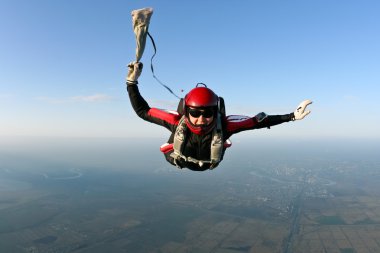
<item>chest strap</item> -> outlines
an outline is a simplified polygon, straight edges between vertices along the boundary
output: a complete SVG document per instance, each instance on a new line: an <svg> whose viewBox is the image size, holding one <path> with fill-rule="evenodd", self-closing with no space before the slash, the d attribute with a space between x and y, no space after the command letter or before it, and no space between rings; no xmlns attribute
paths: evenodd
<svg viewBox="0 0 380 253"><path fill-rule="evenodd" d="M183 151L188 130L185 120L185 116L182 117L178 125L174 135L173 147L174 151L169 155L174 158L175 162L179 159L183 159L187 162L192 162L198 164L201 168L205 163L211 164L210 168L216 167L221 160L222 155L224 146L223 143L223 137L222 124L220 115L218 115L217 120L217 124L212 133L212 138L210 150L210 160L199 160L192 157L187 157L183 155Z"/></svg>

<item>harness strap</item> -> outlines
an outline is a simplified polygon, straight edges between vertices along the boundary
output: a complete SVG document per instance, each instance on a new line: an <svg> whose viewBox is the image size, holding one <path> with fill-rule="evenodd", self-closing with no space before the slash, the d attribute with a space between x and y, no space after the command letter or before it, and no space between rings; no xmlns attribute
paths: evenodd
<svg viewBox="0 0 380 253"><path fill-rule="evenodd" d="M210 156L212 163L216 163L220 162L222 154L223 146L222 126L221 121L221 116L219 112L218 111L217 123L217 127L212 131L214 131L213 133L211 145L211 154Z"/></svg>
<svg viewBox="0 0 380 253"><path fill-rule="evenodd" d="M182 117L179 123L175 132L174 138L173 145L174 152L172 153L173 157L174 155L176 156L175 160L179 157L183 158L184 157L182 154L184 144L185 140L186 132L187 130L185 120L185 116L182 116Z"/></svg>
<svg viewBox="0 0 380 253"><path fill-rule="evenodd" d="M223 142L222 126L221 121L221 117L218 113L217 122L217 127L213 130L213 134L211 144L210 160L199 160L195 158L191 157L187 157L182 153L183 151L187 128L185 120L185 116L182 117L178 125L174 135L173 147L173 151L170 155L174 160L177 166L177 160L182 159L187 162L192 162L197 164L201 167L206 163L211 164L210 169L216 167L220 162L224 147Z"/></svg>

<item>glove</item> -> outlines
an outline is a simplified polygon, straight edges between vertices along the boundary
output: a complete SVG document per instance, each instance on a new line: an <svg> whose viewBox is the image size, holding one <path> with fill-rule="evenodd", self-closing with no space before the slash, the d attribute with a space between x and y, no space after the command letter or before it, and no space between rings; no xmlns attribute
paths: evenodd
<svg viewBox="0 0 380 253"><path fill-rule="evenodd" d="M309 100L304 100L306 101L301 102L297 108L294 112L294 115L293 120L300 120L302 119L310 113L312 111L305 111L306 107L313 102Z"/></svg>
<svg viewBox="0 0 380 253"><path fill-rule="evenodd" d="M140 76L142 71L143 65L141 62L137 62L135 61L128 64L128 69L129 67L127 78L127 85L131 85L138 84L137 79L138 81L139 76Z"/></svg>

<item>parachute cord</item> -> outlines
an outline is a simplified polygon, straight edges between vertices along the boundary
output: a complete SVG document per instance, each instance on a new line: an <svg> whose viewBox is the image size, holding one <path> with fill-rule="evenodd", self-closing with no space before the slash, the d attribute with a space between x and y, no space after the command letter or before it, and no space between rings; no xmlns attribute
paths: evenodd
<svg viewBox="0 0 380 253"><path fill-rule="evenodd" d="M155 76L154 72L153 63L153 59L155 56L157 51L155 43L152 36L151 36L149 32L147 32L147 34L151 40L154 50L154 53L152 57L151 58L151 69L153 76L159 84L160 84L165 88L173 95L179 99L182 99L172 91L168 86L163 83Z"/></svg>

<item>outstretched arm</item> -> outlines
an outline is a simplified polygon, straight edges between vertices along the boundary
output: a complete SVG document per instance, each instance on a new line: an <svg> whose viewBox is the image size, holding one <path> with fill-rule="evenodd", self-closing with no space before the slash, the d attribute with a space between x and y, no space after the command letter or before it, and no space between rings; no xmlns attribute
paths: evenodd
<svg viewBox="0 0 380 253"><path fill-rule="evenodd" d="M258 114L254 117L242 116L230 116L226 117L227 132L229 136L236 133L247 130L265 128L269 128L272 126L280 124L286 122L297 120L301 120L311 112L305 110L307 106L312 103L310 100L306 100L301 102L295 111L291 113L282 115L267 115L263 112Z"/></svg>
<svg viewBox="0 0 380 253"><path fill-rule="evenodd" d="M141 95L137 86L138 82L137 80L141 73L142 67L143 67L142 63L137 62L133 62L128 65L129 69L127 80L127 88L131 104L137 115L141 118L152 123L164 126L172 132L179 120L180 116L174 112L170 112L162 110L155 108L151 108L146 101Z"/></svg>
<svg viewBox="0 0 380 253"><path fill-rule="evenodd" d="M143 64L138 62L132 62L128 65L129 71L128 69L127 81L126 79L127 88L132 106L136 113L139 117L145 120L149 120L147 116L150 109L151 109L147 102L145 100L141 95L138 88L137 83L138 85L138 79L141 74L143 66Z"/></svg>

